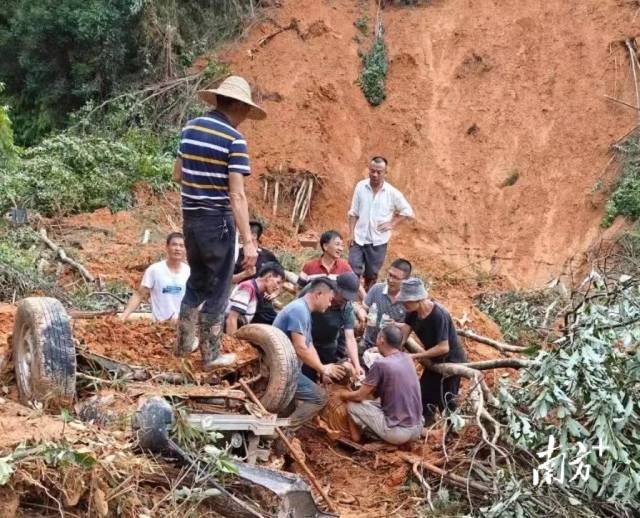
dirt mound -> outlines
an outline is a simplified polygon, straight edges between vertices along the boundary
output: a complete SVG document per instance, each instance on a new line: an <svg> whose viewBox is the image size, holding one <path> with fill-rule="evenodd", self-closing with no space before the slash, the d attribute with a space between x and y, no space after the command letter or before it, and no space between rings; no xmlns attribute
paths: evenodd
<svg viewBox="0 0 640 518"><path fill-rule="evenodd" d="M357 84L360 67L358 29L352 24L367 15L371 31L376 3L344 0L305 3L283 0L280 8L268 9L266 20L250 31L247 40L229 49L225 56L233 72L245 75L263 91L274 93L263 100L269 119L246 126L256 173L285 166L316 172L327 179L323 192L312 204L310 225L319 229L334 226L346 230L345 216L354 183L364 177L367 157L378 153L390 157L390 181L405 192L416 209L417 222L397 234L392 243L392 255L403 253L421 261L431 274L471 265L491 274L503 274L517 286L538 284L580 262L582 254L601 233L599 225L606 196L593 188L602 180L607 187L613 175L606 167L608 146L636 124L633 111L604 99L605 94L627 100L634 98L622 39L636 34L633 3L591 0L577 3L554 0L544 3L447 1L416 8L387 8L382 15L390 62L385 103L374 109L367 104ZM294 18L298 31L286 30L259 46L256 42L277 30L273 22L285 27ZM255 174L250 182L254 206L260 207L263 187ZM263 215L270 216L270 207L262 206Z"/></svg>
<svg viewBox="0 0 640 518"><path fill-rule="evenodd" d="M99 318L73 321L73 330L75 338L88 347L90 351L127 363L149 367L155 370L178 372L182 370L183 360L174 356L172 352L176 338L175 325L169 322L155 323L146 320L130 321L124 322L115 317L108 316ZM257 357L257 351L251 345L228 336L223 336L223 350L237 353L240 363ZM189 361L195 371L202 371L202 365L199 350L189 356Z"/></svg>

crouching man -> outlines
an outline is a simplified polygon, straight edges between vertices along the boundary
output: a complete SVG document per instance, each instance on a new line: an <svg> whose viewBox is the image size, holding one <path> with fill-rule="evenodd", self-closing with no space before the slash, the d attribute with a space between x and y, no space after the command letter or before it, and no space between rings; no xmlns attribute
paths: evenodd
<svg viewBox="0 0 640 518"><path fill-rule="evenodd" d="M279 291L285 276L285 272L282 266L276 262L267 262L262 265L257 278L244 281L237 285L232 292L227 309L226 323L225 330L226 334L231 335L236 332L238 328L253 321L258 309L266 297Z"/></svg>
<svg viewBox="0 0 640 518"><path fill-rule="evenodd" d="M344 376L345 372L344 367L334 364L323 364L318 355L313 343L311 331L312 325L311 312L325 312L331 304L336 287L327 277L313 280L303 296L290 303L279 313L272 325L284 332L292 342L300 363L305 365L314 370L322 381L326 383ZM298 377L297 387L294 397L298 406L289 418L292 427L298 427L311 419L321 411L328 399L325 390L300 371Z"/></svg>
<svg viewBox="0 0 640 518"><path fill-rule="evenodd" d="M410 355L401 351L403 340L403 334L400 328L394 325L387 325L379 331L376 344L382 357L373 363L360 389L354 392L345 390L338 393L339 397L347 403L351 439L360 443L363 431L367 431L387 442L397 446L419 438L423 428L422 405L420 387L416 371ZM379 395L379 400L369 400L375 394Z"/></svg>

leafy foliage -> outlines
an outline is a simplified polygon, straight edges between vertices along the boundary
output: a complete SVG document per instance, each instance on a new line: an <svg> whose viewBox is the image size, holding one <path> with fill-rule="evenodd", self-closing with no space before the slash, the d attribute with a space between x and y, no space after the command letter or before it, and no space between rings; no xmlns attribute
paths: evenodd
<svg viewBox="0 0 640 518"><path fill-rule="evenodd" d="M622 215L634 221L640 217L640 132L636 131L631 135L622 143L614 147L618 154L621 160L622 174L616 186L607 203L602 223L603 226L608 227L618 215Z"/></svg>
<svg viewBox="0 0 640 518"><path fill-rule="evenodd" d="M207 464L212 473L234 474L238 473L236 466L231 462L227 450L219 448L216 446L223 438L223 434L213 431L205 431L190 424L187 419L185 410L182 408L177 408L177 416L171 433L172 437L180 447Z"/></svg>
<svg viewBox="0 0 640 518"><path fill-rule="evenodd" d="M508 341L533 342L540 337L539 333L546 331L541 329L545 324L553 323L559 311L558 303L554 303L558 295L548 290L538 290L536 291L514 291L503 293L496 293L482 294L476 301L479 308L493 319L500 327L502 333Z"/></svg>
<svg viewBox="0 0 640 518"><path fill-rule="evenodd" d="M18 229L0 229L0 300L10 301L14 298L20 298L40 292L50 293L54 292L54 281L46 275L38 271L37 265L38 255L37 248L38 238L30 228L20 228Z"/></svg>
<svg viewBox="0 0 640 518"><path fill-rule="evenodd" d="M363 15L354 22L354 25L362 35L367 36L369 32L368 24L369 22L367 15Z"/></svg>
<svg viewBox="0 0 640 518"><path fill-rule="evenodd" d="M115 210L131 207L133 200L132 189L136 182L145 181L157 189L167 188L171 182L172 156L167 153L153 155L143 145L136 142L114 141L92 136L75 136L68 134L59 134L26 151L18 164L8 169L0 180L0 209L5 210L15 204L35 209L47 216L72 214L78 212L91 211L105 206Z"/></svg>
<svg viewBox="0 0 640 518"><path fill-rule="evenodd" d="M359 83L365 97L371 105L376 106L382 103L386 97L385 88L385 83L388 67L387 49L382 36L377 35L371 50L362 57L363 68L359 79Z"/></svg>
<svg viewBox="0 0 640 518"><path fill-rule="evenodd" d="M15 156L16 151L14 143L12 125L9 115L9 110L8 106L0 105L0 166L7 162ZM4 84L0 82L0 95L4 90Z"/></svg>
<svg viewBox="0 0 640 518"><path fill-rule="evenodd" d="M640 369L640 305L639 283L627 276L614 283L594 272L591 276L589 290L574 300L573 308L566 314L567 329L552 349L539 352L537 365L525 371L517 382L504 382L499 391L500 407L509 431L511 443L516 447L517 466L500 482L501 490L499 500L482 511L488 516L524 516L541 514L593 516L603 513L620 515L640 507ZM539 469L545 460L557 480L535 486L531 484L533 468ZM547 450L550 436L555 439L556 449L547 456L533 454ZM561 467L565 473L561 483Z"/></svg>
<svg viewBox="0 0 640 518"><path fill-rule="evenodd" d="M64 0L32 2L26 0L14 2L0 21L0 55L0 76L6 78L8 89L16 98L17 109L15 120L21 142L32 142L53 128L62 126L66 113L80 106L89 98L104 96L112 90L122 76L132 72L141 65L136 58L136 25L139 21L143 2L139 0Z"/></svg>
<svg viewBox="0 0 640 518"><path fill-rule="evenodd" d="M68 114L78 109L90 100L100 102L120 91L137 89L138 85L177 76L193 63L196 57L239 32L246 17L254 14L255 0L210 0L190 1L168 0L47 0L36 2L28 0L5 1L0 18L0 76L4 79L16 110L14 119L17 141L22 145L33 145L53 130L66 126Z"/></svg>

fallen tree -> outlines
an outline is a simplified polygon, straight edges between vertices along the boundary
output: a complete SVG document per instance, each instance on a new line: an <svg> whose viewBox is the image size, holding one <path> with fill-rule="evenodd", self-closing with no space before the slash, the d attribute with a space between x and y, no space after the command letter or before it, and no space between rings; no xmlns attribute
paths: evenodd
<svg viewBox="0 0 640 518"><path fill-rule="evenodd" d="M482 441L464 465L464 473L457 472L460 468L421 466L459 488L464 479L471 510L490 517L541 516L633 516L640 507L640 440L637 431L640 427L640 289L637 282L628 276L612 279L594 271L573 295L569 309L565 313L564 334L548 347L540 350L534 360L512 358L462 364L443 363L439 364L425 363L425 368L445 376L460 375L470 380L467 400L460 413L470 407L474 424L481 429ZM482 368L521 368L519 379L503 379L495 396L484 383ZM474 485L491 485L488 504L486 491L481 499ZM420 348L416 342L409 341L407 349L417 353Z"/></svg>

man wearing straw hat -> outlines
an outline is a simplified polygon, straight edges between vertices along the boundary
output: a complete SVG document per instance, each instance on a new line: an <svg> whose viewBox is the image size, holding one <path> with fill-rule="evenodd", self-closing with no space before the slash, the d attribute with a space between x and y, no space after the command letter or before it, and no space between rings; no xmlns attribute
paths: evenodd
<svg viewBox="0 0 640 518"><path fill-rule="evenodd" d="M204 115L188 122L182 131L177 160L174 167L174 179L181 184L184 235L187 258L191 271L180 310L176 351L177 356L186 356L192 349L198 333L204 370L233 364L236 359L235 354L220 354L224 315L230 289L235 258L236 227L244 241L244 268L256 266L257 252L250 231L247 200L244 189L244 178L250 174L250 162L245 138L236 128L246 119L265 119L266 113L252 101L250 85L240 76L230 76L215 89L198 91L198 96L213 108Z"/></svg>

